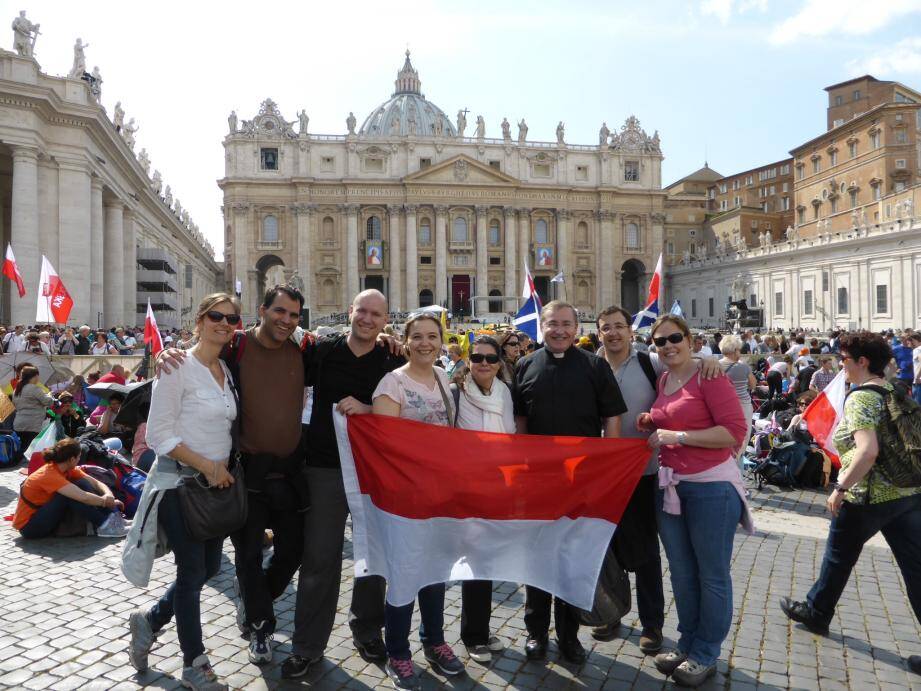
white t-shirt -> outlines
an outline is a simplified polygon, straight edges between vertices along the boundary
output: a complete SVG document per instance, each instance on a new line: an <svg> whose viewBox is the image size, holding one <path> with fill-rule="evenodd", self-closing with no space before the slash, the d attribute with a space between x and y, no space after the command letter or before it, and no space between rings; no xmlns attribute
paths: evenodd
<svg viewBox="0 0 921 691"><path fill-rule="evenodd" d="M788 371L788 365L786 361L780 361L775 363L770 366L769 371L775 371L780 373L784 376L786 376Z"/></svg>
<svg viewBox="0 0 921 691"><path fill-rule="evenodd" d="M913 359L914 381L917 383L921 383L921 346L915 347L912 352L913 354Z"/></svg>
<svg viewBox="0 0 921 691"><path fill-rule="evenodd" d="M707 345L705 344L701 346L701 350L694 354L696 354L701 356L710 357L713 355L712 349Z"/></svg>

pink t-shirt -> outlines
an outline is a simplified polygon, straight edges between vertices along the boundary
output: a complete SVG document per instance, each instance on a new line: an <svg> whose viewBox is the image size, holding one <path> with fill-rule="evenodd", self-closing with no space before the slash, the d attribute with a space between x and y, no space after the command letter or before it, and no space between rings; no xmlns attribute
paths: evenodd
<svg viewBox="0 0 921 691"><path fill-rule="evenodd" d="M705 429L720 425L726 428L736 440L736 447L741 444L748 429L744 413L731 381L725 375L707 381L699 375L692 377L686 384L671 395L666 395L664 391L668 376L667 372L660 378L658 396L650 411L653 421L657 428L677 431L689 431ZM734 451L729 448L705 448L679 445L663 445L659 452L659 463L681 474L692 474L707 470L725 461Z"/></svg>

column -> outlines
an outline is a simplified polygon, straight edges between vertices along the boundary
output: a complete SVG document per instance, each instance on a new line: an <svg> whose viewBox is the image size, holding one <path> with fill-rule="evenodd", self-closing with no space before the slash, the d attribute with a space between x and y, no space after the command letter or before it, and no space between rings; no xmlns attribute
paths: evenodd
<svg viewBox="0 0 921 691"><path fill-rule="evenodd" d="M359 204L349 204L346 209L347 213L346 272L347 300L343 307L348 306L360 290L360 284L358 255L359 251L358 220Z"/></svg>
<svg viewBox="0 0 921 691"><path fill-rule="evenodd" d="M435 304L444 307L447 303L447 248L446 219L447 207L443 205L435 205L436 219L435 256Z"/></svg>
<svg viewBox="0 0 921 691"><path fill-rule="evenodd" d="M487 232L487 216L488 206L475 206L476 216L476 284L472 291L474 296L487 296L489 292L488 285ZM477 303L473 308L477 314L481 310ZM483 313L489 310L484 308Z"/></svg>
<svg viewBox="0 0 921 691"><path fill-rule="evenodd" d="M103 267L105 278L103 297L103 326L110 326L123 323L124 257L124 248L123 244L124 234L124 204L119 199L114 199L105 204L105 224L104 235L105 245Z"/></svg>
<svg viewBox="0 0 921 691"><path fill-rule="evenodd" d="M406 221L405 226L405 241L406 295L404 308L407 312L418 308L418 269L416 215L417 205L405 205L404 208Z"/></svg>
<svg viewBox="0 0 921 691"><path fill-rule="evenodd" d="M98 316L103 310L103 296L104 274L103 267L104 245L103 187L100 177L93 176L91 180L91 199L90 208L91 212L90 229L90 259L91 267L88 279L90 286L90 319L87 323L96 327Z"/></svg>
<svg viewBox="0 0 921 691"><path fill-rule="evenodd" d="M304 291L305 307L312 307L312 287L311 246L313 236L311 232L312 219L316 205L296 204L295 208L297 232L296 245L297 251L296 270L303 283Z"/></svg>
<svg viewBox="0 0 921 691"><path fill-rule="evenodd" d="M39 246L40 254L46 256L55 267L59 267L59 234L60 214L68 212L59 208L58 172L56 162L44 156L38 163L38 182Z"/></svg>
<svg viewBox="0 0 921 691"><path fill-rule="evenodd" d="M143 323L143 319L137 316L138 310L136 294L137 284L137 231L138 217L134 211L126 209L124 215L124 237L123 241L124 263L124 279L123 296L124 308L123 317L125 324L139 326Z"/></svg>
<svg viewBox="0 0 921 691"><path fill-rule="evenodd" d="M396 205L388 205L389 221L389 233L390 245L386 260L389 274L389 287L388 296L389 310L393 312L401 312L403 303L402 296L401 231L399 222L401 206Z"/></svg>
<svg viewBox="0 0 921 691"><path fill-rule="evenodd" d="M570 225L570 215L568 209L557 209L557 241L558 271L563 274L563 283L557 283L559 298L565 300L569 299L570 295L569 287L573 278L572 265Z"/></svg>
<svg viewBox="0 0 921 691"><path fill-rule="evenodd" d="M518 230L519 234L518 245L518 254L516 261L518 276L517 286L519 291L522 290L525 278L524 263L527 262L529 269L533 269L530 253L531 245L531 209L522 208L518 210L519 216L519 221ZM517 290L514 294L518 294Z"/></svg>
<svg viewBox="0 0 921 691"><path fill-rule="evenodd" d="M67 162L59 159L59 207L61 211L59 223L59 238L60 266L55 267L75 303L69 321L77 324L86 323L92 325L96 324L97 315L90 312L91 304L91 287L89 278L92 270L91 221L91 174L82 161ZM121 264L121 255L117 261Z"/></svg>
<svg viewBox="0 0 921 691"><path fill-rule="evenodd" d="M596 213L600 224L600 240L599 244L600 254L600 272L598 277L601 301L598 310L603 309L615 303L615 285L617 278L615 274L614 261L614 215L611 211L602 210Z"/></svg>
<svg viewBox="0 0 921 691"><path fill-rule="evenodd" d="M248 263L247 259L248 237L248 220L247 213L250 205L243 203L233 204L233 257L231 279L231 290L237 293L239 281L239 292L241 293L242 311L247 320L252 320L255 316L255 309L248 306L253 303L250 298L248 286Z"/></svg>
<svg viewBox="0 0 921 691"><path fill-rule="evenodd" d="M515 211L514 207L504 207L504 221L505 253L504 264L505 270L504 293L506 297L517 296L521 287L516 280L517 255L516 251L517 237L517 228ZM517 311L518 305L510 300L503 303L503 311Z"/></svg>
<svg viewBox="0 0 921 691"><path fill-rule="evenodd" d="M40 275L40 260L38 237L38 186L37 149L31 147L13 146L13 169L11 215L11 244L28 294L35 295ZM20 299L14 290L11 294L11 324L32 324L35 319L35 302L26 298Z"/></svg>

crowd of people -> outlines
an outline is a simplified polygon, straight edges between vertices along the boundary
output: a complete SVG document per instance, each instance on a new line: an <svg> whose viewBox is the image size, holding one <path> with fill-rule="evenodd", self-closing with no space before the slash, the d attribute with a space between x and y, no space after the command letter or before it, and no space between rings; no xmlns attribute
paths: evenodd
<svg viewBox="0 0 921 691"><path fill-rule="evenodd" d="M256 326L243 330L238 299L223 292L206 297L195 314L195 330L160 353L149 409L131 442L150 471L124 551L123 570L134 585L147 586L155 558L168 546L176 565L176 577L148 608L129 613L129 663L143 672L159 632L174 618L182 657L181 683L193 689L222 689L205 649L200 614L201 589L219 570L225 536L196 540L185 527L188 517L178 489L190 477L217 488L232 486L242 474L249 500L245 524L229 535L234 548L236 621L254 664L271 662L278 620L273 604L296 576L297 590L291 653L282 663L283 678L301 678L324 656L335 623L348 507L333 423L332 408L347 416L373 413L469 430L518 434L645 438L650 451L647 465L615 533L611 551L633 577L641 630L639 645L660 672L682 685L696 687L713 675L734 615L730 561L737 529L754 530L740 464L757 411L818 394L833 379L838 362L858 391L848 398L835 441L841 453L841 472L827 502L833 519L820 577L804 602L785 598L780 605L790 618L824 634L864 542L881 530L897 557L916 616L921 616L921 488L896 488L872 468L880 450L875 431L882 421L887 367L916 388L921 382L921 336L836 332L827 340L800 334L694 334L679 316L662 315L645 338L633 333L631 313L615 306L599 311L593 333L583 335L577 311L567 302L551 301L540 311L541 344L510 327L479 335L464 344L430 313L410 314L399 332L389 325L386 297L375 289L358 293L350 307L348 331L320 338L297 329L304 297L291 286L275 286L265 294ZM70 506L97 528L121 510L117 500L80 470L70 434L44 453L45 467L24 483L14 527L27 539L50 534L49 525ZM377 575L354 578L348 621L356 648L365 661L382 664L395 689L419 688L411 643L414 603L397 608L386 601L387 583ZM588 656L579 637L579 609L526 583L524 652L530 661L547 658L553 620L557 651L567 661L579 666ZM462 583L461 640L468 659L487 663L508 645L490 626L492 582L470 580ZM444 635L445 583L422 587L417 597L421 618L418 634L426 661L446 677L462 674L466 666ZM13 398L24 434L39 427L52 401L24 372ZM660 541L667 560L678 616L678 641L672 649L664 646L665 603ZM113 397L98 407L97 424L111 432ZM591 629L597 641L618 636L619 620ZM89 330L80 329L49 344L90 342ZM9 347L33 340L20 330L8 335ZM273 535L271 559L262 560L267 530ZM94 343L119 349L105 332ZM909 666L921 674L921 658L912 657ZM128 331L112 338L127 348Z"/></svg>

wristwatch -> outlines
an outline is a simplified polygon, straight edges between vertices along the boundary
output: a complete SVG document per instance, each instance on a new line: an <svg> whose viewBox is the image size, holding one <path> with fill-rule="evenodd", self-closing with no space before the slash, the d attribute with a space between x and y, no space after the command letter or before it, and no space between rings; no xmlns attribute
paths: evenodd
<svg viewBox="0 0 921 691"><path fill-rule="evenodd" d="M839 484L841 483L835 482L833 486L833 491L838 491L842 493L846 493L849 489L844 487Z"/></svg>
<svg viewBox="0 0 921 691"><path fill-rule="evenodd" d="M677 442L680 445L684 445L686 441L687 436L686 432L683 431L676 434Z"/></svg>

